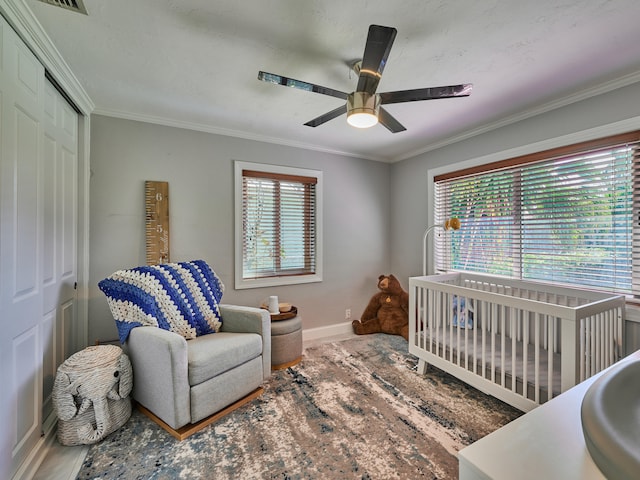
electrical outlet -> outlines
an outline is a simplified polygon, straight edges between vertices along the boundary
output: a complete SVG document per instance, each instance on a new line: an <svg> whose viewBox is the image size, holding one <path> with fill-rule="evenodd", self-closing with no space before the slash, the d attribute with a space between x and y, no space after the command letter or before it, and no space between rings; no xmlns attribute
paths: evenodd
<svg viewBox="0 0 640 480"><path fill-rule="evenodd" d="M346 320L350 320L351 318L351 309L349 308L345 310L345 318Z"/></svg>

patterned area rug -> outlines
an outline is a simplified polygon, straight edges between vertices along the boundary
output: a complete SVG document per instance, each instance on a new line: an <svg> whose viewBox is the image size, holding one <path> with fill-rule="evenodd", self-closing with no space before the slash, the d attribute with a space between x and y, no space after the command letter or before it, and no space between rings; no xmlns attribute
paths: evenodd
<svg viewBox="0 0 640 480"><path fill-rule="evenodd" d="M417 358L407 353L407 343L402 337L374 334L306 349L302 362L294 367L275 372L261 397L182 442L176 440L136 410L127 424L90 449L78 477L82 479L381 479L442 479L459 477L456 452L521 415L519 411L472 388L431 366L424 378L416 373Z"/></svg>

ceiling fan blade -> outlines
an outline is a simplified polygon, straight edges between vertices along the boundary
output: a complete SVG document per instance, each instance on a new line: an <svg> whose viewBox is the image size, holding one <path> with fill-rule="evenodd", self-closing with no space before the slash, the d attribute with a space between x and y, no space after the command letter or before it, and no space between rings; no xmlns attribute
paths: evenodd
<svg viewBox="0 0 640 480"><path fill-rule="evenodd" d="M326 95L346 100L348 95L348 94L340 91L306 82L275 74L262 71L259 70L258 79L265 82L299 89L312 92Z"/></svg>
<svg viewBox="0 0 640 480"><path fill-rule="evenodd" d="M316 127L333 119L347 112L347 108L346 104L320 116L305 123L304 125L312 127Z"/></svg>
<svg viewBox="0 0 640 480"><path fill-rule="evenodd" d="M357 90L359 92L375 93L386 63L397 32L396 28L374 25L370 25L362 62L360 69Z"/></svg>
<svg viewBox="0 0 640 480"><path fill-rule="evenodd" d="M378 119L380 123L393 133L398 133L407 129L401 124L390 114L384 109L380 107L378 114Z"/></svg>
<svg viewBox="0 0 640 480"><path fill-rule="evenodd" d="M381 104L388 104L426 100L469 96L473 86L472 84L462 84L458 85L438 87L434 87L410 90L380 93L380 100Z"/></svg>

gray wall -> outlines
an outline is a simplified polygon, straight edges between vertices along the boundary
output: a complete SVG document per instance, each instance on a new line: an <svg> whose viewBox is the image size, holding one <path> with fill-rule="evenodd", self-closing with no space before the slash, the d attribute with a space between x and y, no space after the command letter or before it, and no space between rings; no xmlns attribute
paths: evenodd
<svg viewBox="0 0 640 480"><path fill-rule="evenodd" d="M269 295L278 295L281 300L291 302L299 308L305 329L345 322L345 309L350 308L355 319L360 315L375 292L378 274L389 273L390 243L390 210L389 165L383 163L127 120L95 115L91 123L91 198L90 257L89 341L113 339L118 336L104 296L97 287L98 282L116 270L144 264L144 180L169 181L171 238L171 261L203 259L210 263L226 285L223 302L257 306ZM234 291L234 241L233 160L301 167L322 170L324 184L323 279L321 283Z"/></svg>

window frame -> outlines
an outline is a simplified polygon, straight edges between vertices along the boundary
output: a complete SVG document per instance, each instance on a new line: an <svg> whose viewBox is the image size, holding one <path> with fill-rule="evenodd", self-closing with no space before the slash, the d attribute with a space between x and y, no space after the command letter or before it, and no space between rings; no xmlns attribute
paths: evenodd
<svg viewBox="0 0 640 480"><path fill-rule="evenodd" d="M234 197L235 219L235 289L243 289L312 283L322 281L322 204L322 171L301 168L240 161L234 161L234 183L235 193ZM243 174L245 170L255 172L265 172L265 177L281 175L305 177L312 177L316 179L315 196L315 273L272 276L257 278L243 278L243 243L244 239L243 224Z"/></svg>
<svg viewBox="0 0 640 480"><path fill-rule="evenodd" d="M432 208L427 208L427 225L433 225L435 221L436 179L451 176L459 176L461 172L469 172L489 170L500 164L507 166L521 163L527 155L530 162L535 156L545 156L551 150L562 153L572 153L572 149L584 150L585 146L595 149L601 146L600 142L604 141L605 145L610 142L612 137L637 136L640 125L640 120L624 121L576 133L499 152L481 157L464 160L453 165L443 166L427 170L427 194L432 203ZM429 240L427 251L428 269L427 274L434 274L435 268L435 253L434 248L436 235L455 235L455 233L436 230L434 235ZM632 280L634 287L640 280L636 276L635 259L632 274ZM635 236L640 234L640 228L636 226L632 229ZM633 198L637 197L638 193L634 191ZM632 295L628 295L627 299L634 299Z"/></svg>

